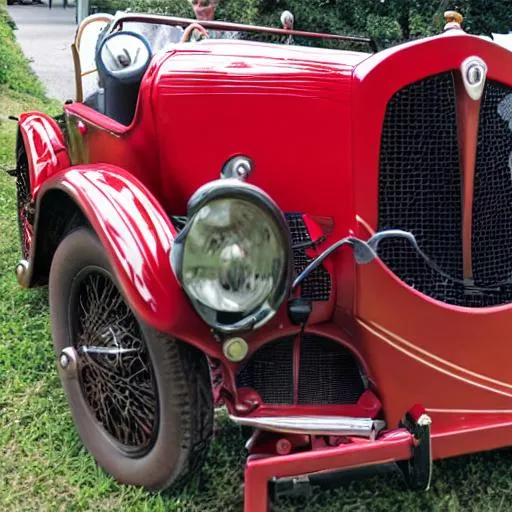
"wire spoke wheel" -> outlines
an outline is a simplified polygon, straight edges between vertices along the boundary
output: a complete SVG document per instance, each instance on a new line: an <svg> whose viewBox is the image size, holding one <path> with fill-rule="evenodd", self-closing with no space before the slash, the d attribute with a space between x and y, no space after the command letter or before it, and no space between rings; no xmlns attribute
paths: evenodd
<svg viewBox="0 0 512 512"><path fill-rule="evenodd" d="M74 340L78 358L78 375L82 392L88 406L103 429L119 443L124 451L139 455L152 447L158 422L158 398L152 366L144 337L136 319L112 280L105 271L85 268L77 277L72 304L74 323Z"/></svg>
<svg viewBox="0 0 512 512"><path fill-rule="evenodd" d="M60 376L76 428L87 450L104 470L120 482L153 490L162 490L172 486L180 487L196 475L207 454L213 428L213 399L208 361L200 350L148 325L122 291L126 289L117 280L106 250L96 235L86 227L74 227L61 242L52 260L49 284L50 315L53 340Z"/></svg>
<svg viewBox="0 0 512 512"><path fill-rule="evenodd" d="M31 194L29 170L27 157L24 151L19 150L17 167L16 178L17 200L18 222L22 255L23 259L28 259L29 257L32 234L32 226L34 219L34 210L31 198Z"/></svg>

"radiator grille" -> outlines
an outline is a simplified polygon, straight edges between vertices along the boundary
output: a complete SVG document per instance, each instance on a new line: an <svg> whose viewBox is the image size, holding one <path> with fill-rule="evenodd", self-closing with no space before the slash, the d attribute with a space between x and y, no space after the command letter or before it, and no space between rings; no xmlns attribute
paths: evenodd
<svg viewBox="0 0 512 512"><path fill-rule="evenodd" d="M305 279L301 285L301 293L303 298L313 301L325 301L329 300L331 289L331 277L324 267L320 265ZM292 246L304 243L311 242L310 235L304 222L302 214L286 214L286 218L292 240ZM294 248L293 252L294 270L296 275L303 271L312 260L312 258L308 256L303 248Z"/></svg>
<svg viewBox="0 0 512 512"><path fill-rule="evenodd" d="M411 84L394 95L388 105L382 136L380 167L379 230L397 228L412 232L425 252L442 268L455 277L462 278L461 203L461 179L458 155L455 94L452 74L442 74ZM445 285L436 278L408 243L398 240L386 240L380 247L379 254L383 261L400 277L410 285L429 295L443 299L447 291Z"/></svg>
<svg viewBox="0 0 512 512"><path fill-rule="evenodd" d="M473 275L476 283L484 286L506 280L512 273L512 134L509 124L512 119L512 89L498 83L490 81L486 86L481 107L474 194L472 247L473 265ZM505 291L507 302L512 298L511 288Z"/></svg>
<svg viewBox="0 0 512 512"><path fill-rule="evenodd" d="M302 335L300 343L300 356L298 360L298 392L296 398L294 391L294 338L284 338L266 345L255 353L238 374L237 387L248 387L256 390L266 404L290 405L295 403L301 405L326 405L355 404L366 388L356 360L351 352L341 345L331 340L313 335Z"/></svg>
<svg viewBox="0 0 512 512"><path fill-rule="evenodd" d="M239 373L237 379L237 387L247 387L256 390L260 395L265 403L270 404L291 404L294 400L293 369L293 357L294 337L288 337L270 343L259 349L242 369Z"/></svg>
<svg viewBox="0 0 512 512"><path fill-rule="evenodd" d="M395 94L388 104L381 141L379 188L379 230L394 228L413 232L422 250L446 273L456 279L463 279L462 212L462 183L457 132L456 99L453 73L445 73L411 84ZM507 97L512 91L509 87L490 81L486 86L482 100L478 141L473 210L472 258L475 286L488 286L508 278L512 271L512 186L510 157L512 150L512 139L508 124L503 118L503 111L509 109L508 114L512 119L512 100L507 104ZM425 294L447 303L470 307L481 307L509 302L512 298L512 286L506 286L490 291L476 290L445 278L429 268L407 242L396 239L386 241L379 247L379 255L385 264L406 283Z"/></svg>
<svg viewBox="0 0 512 512"><path fill-rule="evenodd" d="M301 342L300 355L300 366L298 396L299 404L327 405L340 404L355 404L364 391L364 385L355 359L352 353L334 341L311 335L304 335Z"/></svg>

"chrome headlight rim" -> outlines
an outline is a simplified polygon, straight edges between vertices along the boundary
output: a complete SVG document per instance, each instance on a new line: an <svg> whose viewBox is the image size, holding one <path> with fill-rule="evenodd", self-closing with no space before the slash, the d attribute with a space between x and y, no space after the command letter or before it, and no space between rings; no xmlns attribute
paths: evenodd
<svg viewBox="0 0 512 512"><path fill-rule="evenodd" d="M199 188L190 199L187 206L187 223L177 236L171 251L171 265L177 279L194 308L203 320L215 331L226 334L241 332L259 328L274 316L289 295L293 276L293 259L292 244L287 223L283 213L271 197L258 187L236 179L220 179L206 184ZM275 225L281 241L284 255L282 272L280 281L265 301L253 310L231 323L220 322L217 317L218 311L205 305L190 295L183 284L183 268L185 245L189 232L193 225L195 216L207 205L218 200L237 200L249 202L263 211Z"/></svg>

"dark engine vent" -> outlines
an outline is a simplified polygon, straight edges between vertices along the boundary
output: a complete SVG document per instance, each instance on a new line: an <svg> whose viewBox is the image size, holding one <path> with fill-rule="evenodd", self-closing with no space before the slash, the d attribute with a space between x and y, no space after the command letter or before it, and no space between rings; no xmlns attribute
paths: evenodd
<svg viewBox="0 0 512 512"><path fill-rule="evenodd" d="M356 403L365 389L364 383L357 363L351 352L341 345L331 340L313 335L303 335L299 343L295 344L295 338L285 338L269 343L255 353L242 369L237 378L237 387L248 387L256 390L267 404L289 405L293 404L306 405L335 405ZM294 350L300 351L298 362L298 382L295 386L294 375Z"/></svg>
<svg viewBox="0 0 512 512"><path fill-rule="evenodd" d="M325 268L321 265L311 273L309 277L304 280L301 286L302 297L308 300L315 301L325 301L329 300L331 289L331 277ZM286 218L292 240L292 245L295 246L306 243L311 242L310 235L304 222L302 214L286 214ZM296 247L293 251L294 265L295 274L297 275L305 269L308 264L313 260L307 255L305 249Z"/></svg>
<svg viewBox="0 0 512 512"><path fill-rule="evenodd" d="M456 279L463 280L462 209L462 180L457 132L456 99L453 73L445 73L411 84L395 94L388 104L381 140L379 191L379 230L395 228L413 232L423 250L444 272ZM488 81L482 102L478 142L473 211L472 260L475 287L491 285L512 275L512 254L510 250L512 239L512 182L509 161L512 150L512 135L499 113L499 107L512 89ZM510 302L512 295L512 287L507 286L491 291L484 291L449 280L429 268L408 243L396 239L385 241L379 248L379 255L385 264L406 283L427 295L447 303L470 307L482 307Z"/></svg>

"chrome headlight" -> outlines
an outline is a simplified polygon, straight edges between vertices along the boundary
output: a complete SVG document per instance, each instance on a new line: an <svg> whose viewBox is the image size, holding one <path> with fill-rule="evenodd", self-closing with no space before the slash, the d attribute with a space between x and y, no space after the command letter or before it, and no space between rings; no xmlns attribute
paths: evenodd
<svg viewBox="0 0 512 512"><path fill-rule="evenodd" d="M236 180L227 179L209 183L198 190L188 204L189 221L177 237L171 255L171 262L176 276L201 317L211 326L220 331L229 332L259 327L273 316L289 291L291 276L291 244L287 226L282 213L269 196L256 187Z"/></svg>

